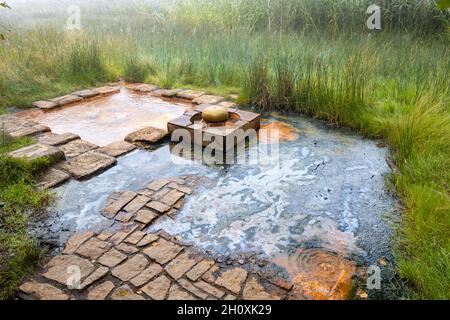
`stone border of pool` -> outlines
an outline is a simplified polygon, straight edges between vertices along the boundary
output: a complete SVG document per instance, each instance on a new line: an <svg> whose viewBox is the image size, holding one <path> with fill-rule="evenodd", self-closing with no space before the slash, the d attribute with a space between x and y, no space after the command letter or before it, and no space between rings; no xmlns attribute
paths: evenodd
<svg viewBox="0 0 450 320"><path fill-rule="evenodd" d="M116 141L104 147L100 147L87 141L82 140L78 135L72 133L54 134L49 127L30 120L26 120L13 115L8 114L0 116L0 129L13 137L32 137L37 139L37 143L8 153L11 157L33 159L48 157L52 162L52 166L40 176L38 186L45 189L59 186L73 177L78 180L85 180L97 175L114 166L117 162L116 158L132 151L137 147L142 148L148 148L167 137L168 132L159 128L147 127L131 133L122 141ZM139 83L126 84L122 83L110 83L110 85L102 87L82 90L66 95L47 100L36 101L32 105L38 109L47 110L63 107L98 97L112 95L120 92L122 87L135 92L168 99L177 99L193 105L219 105L230 108L235 108L236 104L220 96L209 95L202 91L179 89L161 89L155 85Z"/></svg>
<svg viewBox="0 0 450 320"><path fill-rule="evenodd" d="M143 189L137 192L129 191L111 194L102 213L110 219L116 220L113 226L98 232L88 231L72 235L61 254L54 257L42 268L23 283L19 289L19 297L23 299L56 300L81 299L94 300L192 300L196 299L253 300L311 299L315 297L310 290L310 285L319 286L306 281L303 286L291 283L270 272L265 271L254 261L243 260L223 262L215 259L198 248L184 243L162 231L155 233L148 232L147 228L160 217L167 215L173 218L184 204L185 200L201 182L198 177L188 176L182 176L169 179L161 179L152 181ZM344 299L349 293L347 289L352 280L348 275L344 277L341 272L332 285L324 283L319 292L330 299ZM71 281L74 274L80 274L76 282Z"/></svg>

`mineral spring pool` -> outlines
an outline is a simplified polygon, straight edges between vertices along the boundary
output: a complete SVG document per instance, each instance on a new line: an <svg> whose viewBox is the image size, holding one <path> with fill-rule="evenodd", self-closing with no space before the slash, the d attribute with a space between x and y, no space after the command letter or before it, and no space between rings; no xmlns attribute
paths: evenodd
<svg viewBox="0 0 450 320"><path fill-rule="evenodd" d="M333 129L321 122L298 116L281 116L272 114L264 119L263 126L282 128L278 164L261 162L257 164L207 165L199 161L180 158L172 154L168 143L150 151L138 150L119 158L117 166L87 181L72 181L56 189L58 199L49 217L38 226L47 241L63 245L69 236L76 231L103 227L110 222L100 214L109 195L116 191L139 190L153 179L186 175L194 175L204 180L192 195L187 198L185 206L174 220L163 217L151 226L150 231L164 230L170 234L206 250L213 255L226 257L247 254L274 261L282 261L301 248L319 248L361 261L367 265L379 259L391 257L390 240L392 233L390 219L396 216L395 202L385 189L385 178L390 172L386 159L388 150L377 146L376 141L366 139L350 131Z"/></svg>

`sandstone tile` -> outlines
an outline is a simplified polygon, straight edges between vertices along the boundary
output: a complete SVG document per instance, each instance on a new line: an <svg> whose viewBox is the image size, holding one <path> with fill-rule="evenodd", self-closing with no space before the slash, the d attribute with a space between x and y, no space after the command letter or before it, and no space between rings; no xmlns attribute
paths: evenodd
<svg viewBox="0 0 450 320"><path fill-rule="evenodd" d="M193 281L197 280L204 274L214 265L214 261L209 259L204 259L206 260L201 261L190 270L186 273L187 278Z"/></svg>
<svg viewBox="0 0 450 320"><path fill-rule="evenodd" d="M133 86L130 88L131 90L143 93L147 93L158 90L160 88L154 85L148 84L139 84L141 85L137 85Z"/></svg>
<svg viewBox="0 0 450 320"><path fill-rule="evenodd" d="M154 193L151 197L151 199L155 201L159 201L172 190L169 188L168 188L165 187L160 190Z"/></svg>
<svg viewBox="0 0 450 320"><path fill-rule="evenodd" d="M172 89L174 90L166 89L160 89L152 92L152 95L160 96L164 97L171 98L175 97L178 92L183 91L183 89Z"/></svg>
<svg viewBox="0 0 450 320"><path fill-rule="evenodd" d="M94 90L87 89L85 90L81 90L73 93L73 95L75 95L85 99L97 96L100 94L99 92Z"/></svg>
<svg viewBox="0 0 450 320"><path fill-rule="evenodd" d="M97 92L101 95L108 95L115 94L120 92L120 87L116 86L103 86L105 87L101 87L93 89L91 89Z"/></svg>
<svg viewBox="0 0 450 320"><path fill-rule="evenodd" d="M159 237L155 234L147 234L145 237L140 240L137 244L138 247L142 247L146 246L151 243L157 240L158 238Z"/></svg>
<svg viewBox="0 0 450 320"><path fill-rule="evenodd" d="M111 299L114 300L145 300L142 296L137 294L127 285L123 285L115 290L111 295Z"/></svg>
<svg viewBox="0 0 450 320"><path fill-rule="evenodd" d="M147 266L149 262L142 254L137 254L126 261L122 264L114 268L112 271L113 276L123 281L128 281L144 270Z"/></svg>
<svg viewBox="0 0 450 320"><path fill-rule="evenodd" d="M215 282L216 284L225 288L238 295L241 290L242 285L246 279L247 277L247 271L241 268L232 268L234 269L229 269L222 272Z"/></svg>
<svg viewBox="0 0 450 320"><path fill-rule="evenodd" d="M65 248L63 252L65 254L73 254L79 247L82 244L86 241L94 236L94 233L91 231L85 231L87 232L77 233L75 234L70 237L65 246Z"/></svg>
<svg viewBox="0 0 450 320"><path fill-rule="evenodd" d="M45 267L47 271L43 275L45 278L56 281L65 286L70 278L72 274L67 272L72 268L75 267L79 268L81 279L83 279L89 275L95 268L91 262L87 260L74 255L61 255L53 258Z"/></svg>
<svg viewBox="0 0 450 320"><path fill-rule="evenodd" d="M225 300L235 300L237 299L234 295L228 294L222 299Z"/></svg>
<svg viewBox="0 0 450 320"><path fill-rule="evenodd" d="M184 205L185 201L184 197L182 198L175 203L173 207L178 210L180 210Z"/></svg>
<svg viewBox="0 0 450 320"><path fill-rule="evenodd" d="M215 282L217 279L220 269L217 265L215 265L209 269L204 275L203 273L202 279L210 283L215 283Z"/></svg>
<svg viewBox="0 0 450 320"><path fill-rule="evenodd" d="M135 232L130 235L130 236L126 238L125 242L136 245L136 244L147 234L141 231L135 231Z"/></svg>
<svg viewBox="0 0 450 320"><path fill-rule="evenodd" d="M138 275L135 277L130 281L134 286L139 287L147 283L156 276L160 274L163 270L161 266L159 264L155 263L151 263L147 268Z"/></svg>
<svg viewBox="0 0 450 320"><path fill-rule="evenodd" d="M180 286L176 284L173 284L170 289L169 291L169 295L167 299L168 300L196 300L196 298L187 292L183 290L182 290Z"/></svg>
<svg viewBox="0 0 450 320"><path fill-rule="evenodd" d="M188 195L192 194L193 192L194 191L190 188L186 186L180 185L174 182L170 182L172 183L169 183L168 187L179 191L184 193Z"/></svg>
<svg viewBox="0 0 450 320"><path fill-rule="evenodd" d="M37 187L41 189L47 189L59 186L65 182L70 179L70 175L60 170L53 168L49 168L40 175L39 174L38 180Z"/></svg>
<svg viewBox="0 0 450 320"><path fill-rule="evenodd" d="M196 264L204 258L198 254L190 252L191 251L186 251L175 258L169 263L165 267L166 272L174 279L176 280L180 278Z"/></svg>
<svg viewBox="0 0 450 320"><path fill-rule="evenodd" d="M123 229L122 230L115 233L109 240L109 242L110 242L117 246L118 245L129 235L138 228L138 225L134 224L130 224L132 225L125 225Z"/></svg>
<svg viewBox="0 0 450 320"><path fill-rule="evenodd" d="M50 285L50 284L36 282L33 280L23 283L19 288L20 291L29 295L30 295L36 299L41 300L68 300L69 296L59 289Z"/></svg>
<svg viewBox="0 0 450 320"><path fill-rule="evenodd" d="M138 252L139 251L135 246L124 243L120 243L120 244L116 246L117 249L125 253L129 254L133 254Z"/></svg>
<svg viewBox="0 0 450 320"><path fill-rule="evenodd" d="M138 193L138 194L146 196L150 198L154 193L154 191L147 189L141 189L143 190L139 190Z"/></svg>
<svg viewBox="0 0 450 320"><path fill-rule="evenodd" d="M180 92L179 92L175 95L179 98L188 100L192 100L197 98L205 94L205 92L198 91L194 90L185 90Z"/></svg>
<svg viewBox="0 0 450 320"><path fill-rule="evenodd" d="M133 192L127 191L126 192L116 193L112 194L108 199L106 203L105 209L103 211L103 215L104 215L109 218L114 218L115 215L137 196L137 194Z"/></svg>
<svg viewBox="0 0 450 320"><path fill-rule="evenodd" d="M171 281L164 275L162 275L150 282L142 288L142 291L150 297L155 300L164 300L171 285Z"/></svg>
<svg viewBox="0 0 450 320"><path fill-rule="evenodd" d="M243 299L248 300L259 300L257 301L266 300L279 300L282 298L278 296L268 293L262 285L258 281L255 277L249 277L249 278L246 283L243 292Z"/></svg>
<svg viewBox="0 0 450 320"><path fill-rule="evenodd" d="M84 99L80 97L75 95L66 95L51 99L48 101L56 103L58 106L62 106L74 103L82 100Z"/></svg>
<svg viewBox="0 0 450 320"><path fill-rule="evenodd" d="M31 136L35 136L35 135L51 131L49 127L43 125L35 124L37 125L22 127L17 130L6 132L12 137L18 138L22 137Z"/></svg>
<svg viewBox="0 0 450 320"><path fill-rule="evenodd" d="M59 167L70 174L75 178L79 180L86 179L105 170L109 168L117 163L116 159L107 155L93 151L91 151L69 160L63 162Z"/></svg>
<svg viewBox="0 0 450 320"><path fill-rule="evenodd" d="M125 154L130 152L136 149L136 148L137 147L132 144L125 141L118 141L107 145L107 146L99 148L98 152L104 153L110 156L114 157L118 157Z"/></svg>
<svg viewBox="0 0 450 320"><path fill-rule="evenodd" d="M197 287L219 299L223 297L226 294L223 291L201 280L198 281L193 284Z"/></svg>
<svg viewBox="0 0 450 320"><path fill-rule="evenodd" d="M128 222L133 218L134 214L123 211L121 211L116 215L114 219L123 223L127 223Z"/></svg>
<svg viewBox="0 0 450 320"><path fill-rule="evenodd" d="M164 130L157 128L151 127L147 127L131 133L125 137L125 141L131 143L139 143L137 142L148 144L154 144L158 142L164 138L168 135L168 132Z"/></svg>
<svg viewBox="0 0 450 320"><path fill-rule="evenodd" d="M126 259L128 257L125 255L113 248L104 254L99 258L98 262L106 266L111 268L116 266Z"/></svg>
<svg viewBox="0 0 450 320"><path fill-rule="evenodd" d="M147 185L147 189L149 189L156 192L163 188L163 187L169 183L169 180L163 179L158 179L153 181Z"/></svg>
<svg viewBox="0 0 450 320"><path fill-rule="evenodd" d="M48 132L38 136L37 138L39 142L40 143L52 146L57 146L65 144L70 142L76 140L80 139L80 136L72 133L55 134L55 133Z"/></svg>
<svg viewBox="0 0 450 320"><path fill-rule="evenodd" d="M143 254L144 253L152 259L161 264L165 264L177 256L179 252L184 248L178 245L161 238L158 241L154 242L148 247L143 250Z"/></svg>
<svg viewBox="0 0 450 320"><path fill-rule="evenodd" d="M106 281L102 283L95 286L90 289L89 290L87 296L87 300L105 300L114 287L114 284L110 281Z"/></svg>
<svg viewBox="0 0 450 320"><path fill-rule="evenodd" d="M64 152L66 158L71 159L69 158L74 158L82 154L87 152L98 148L98 146L84 140L78 139L79 140L74 140L65 144L61 146L60 145L60 150Z"/></svg>
<svg viewBox="0 0 450 320"><path fill-rule="evenodd" d="M184 197L184 193L181 192L176 190L172 190L159 200L168 206L172 206L183 197Z"/></svg>
<svg viewBox="0 0 450 320"><path fill-rule="evenodd" d="M80 246L76 252L77 253L81 255L90 259L96 259L99 257L108 250L111 246L111 244L107 242L101 241L99 239L95 238L91 238Z"/></svg>
<svg viewBox="0 0 450 320"><path fill-rule="evenodd" d="M39 100L41 101L36 101L32 103L32 106L41 109L52 109L58 107L58 104L55 102L51 101L47 101Z"/></svg>
<svg viewBox="0 0 450 320"><path fill-rule="evenodd" d="M167 215L168 216L173 219L175 219L179 212L179 211L175 209L171 209L170 211L166 213Z"/></svg>
<svg viewBox="0 0 450 320"><path fill-rule="evenodd" d="M208 95L202 95L198 97L193 99L193 103L198 104L210 104L212 105L217 104L225 100L225 98L220 96Z"/></svg>
<svg viewBox="0 0 450 320"><path fill-rule="evenodd" d="M182 287L196 296L204 300L205 300L208 298L208 294L207 294L198 288L193 285L192 283L187 280L182 278L183 279L179 279L178 282Z"/></svg>
<svg viewBox="0 0 450 320"><path fill-rule="evenodd" d="M104 241L108 240L113 234L113 232L105 230L106 231L102 231L97 237L99 240Z"/></svg>
<svg viewBox="0 0 450 320"><path fill-rule="evenodd" d="M138 211L135 217L135 221L142 223L146 225L150 224L150 223L158 217L158 214L157 214L150 210L146 209L142 209Z"/></svg>
<svg viewBox="0 0 450 320"><path fill-rule="evenodd" d="M145 206L150 200L151 199L145 196L139 195L138 196L125 206L123 210L129 213L131 213L133 214L137 212Z"/></svg>
<svg viewBox="0 0 450 320"><path fill-rule="evenodd" d="M151 201L146 205L147 207L156 211L162 214L170 210L170 207L165 204L162 203L157 201Z"/></svg>
<svg viewBox="0 0 450 320"><path fill-rule="evenodd" d="M109 271L110 270L106 267L104 267L102 266L97 269L86 278L81 284L80 289L82 290L98 280L104 277Z"/></svg>
<svg viewBox="0 0 450 320"><path fill-rule="evenodd" d="M54 162L59 161L64 159L64 153L56 147L46 145L39 143L27 146L26 146L14 151L8 153L9 156L15 158L26 158L30 160L40 159L45 157L50 159L50 161Z"/></svg>

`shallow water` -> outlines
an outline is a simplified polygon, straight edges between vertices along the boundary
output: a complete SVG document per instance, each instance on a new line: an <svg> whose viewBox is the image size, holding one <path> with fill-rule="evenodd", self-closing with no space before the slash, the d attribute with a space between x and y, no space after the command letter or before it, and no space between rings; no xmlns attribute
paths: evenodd
<svg viewBox="0 0 450 320"><path fill-rule="evenodd" d="M28 118L50 127L54 133L60 133L71 132L79 135L83 139L100 146L104 146L112 142L122 140L130 133L148 126L156 127L166 130L168 121L182 115L188 106L171 102L167 102L155 97L131 92L126 89L122 89L120 93L103 97L97 97L83 102L68 106L47 111L37 110L22 112L21 116Z"/></svg>
<svg viewBox="0 0 450 320"><path fill-rule="evenodd" d="M72 232L105 225L109 222L99 214L108 196L115 191L141 189L154 178L194 175L209 178L213 183L199 189L187 199L186 204L176 219L162 218L151 227L152 232L161 229L218 255L231 256L241 253L249 253L274 261L286 260L301 248L322 248L342 256L360 259L365 263L371 263L382 257L390 256L390 224L384 219L386 214L395 212L395 201L385 192L384 179L389 170L385 160L387 149L378 148L373 140L368 140L348 131L330 129L322 123L297 116L293 116L283 122L293 126L298 137L292 141L283 142L280 146L278 165L263 161L257 164L241 164L222 166L207 166L198 161L181 159L173 155L168 144L153 151L136 151L118 159L117 166L98 176L83 182L72 181L56 190L59 197L53 214L40 226L51 231L46 234L62 245ZM268 118L269 123L278 119Z"/></svg>

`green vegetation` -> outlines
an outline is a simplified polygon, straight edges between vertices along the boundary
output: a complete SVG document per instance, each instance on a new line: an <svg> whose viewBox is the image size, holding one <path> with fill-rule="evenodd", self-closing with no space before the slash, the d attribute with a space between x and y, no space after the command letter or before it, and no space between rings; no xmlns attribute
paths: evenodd
<svg viewBox="0 0 450 320"><path fill-rule="evenodd" d="M391 180L405 209L398 237L397 261L400 275L416 289L413 298L430 299L450 299L450 91L450 58L448 26L449 13L436 8L434 1L403 0L382 1L382 30L369 31L366 27L366 2L358 0L289 0L279 1L257 0L206 0L188 1L184 0L171 7L154 10L143 5L138 13L127 7L102 10L102 17L95 17L96 8L91 8L83 17L83 31L64 31L57 23L30 28L17 28L0 43L0 108L12 105L26 107L34 100L46 98L122 77L130 81L144 81L166 87L206 88L210 91L225 94L239 90L241 102L251 104L263 110L299 111L339 125L351 126L367 136L383 138L389 143L397 168ZM106 26L98 21L116 21ZM130 29L121 28L126 23Z"/></svg>
<svg viewBox="0 0 450 320"><path fill-rule="evenodd" d="M34 269L42 256L42 250L28 232L27 227L30 215L35 215L51 201L52 197L48 192L39 191L34 188L34 175L49 165L47 160L28 161L21 159L14 159L6 156L5 153L32 143L33 139L15 139L2 134L0 138L0 299L7 299L15 296L17 287L24 276Z"/></svg>

